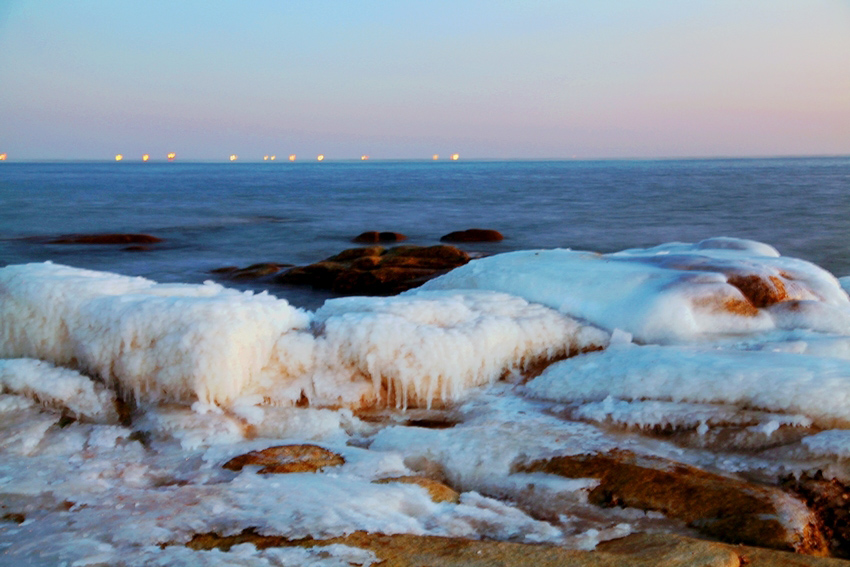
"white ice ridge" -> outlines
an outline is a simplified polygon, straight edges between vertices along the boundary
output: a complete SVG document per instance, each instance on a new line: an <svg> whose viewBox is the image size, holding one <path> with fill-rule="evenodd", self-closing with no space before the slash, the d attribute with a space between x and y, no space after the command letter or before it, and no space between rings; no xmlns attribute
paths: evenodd
<svg viewBox="0 0 850 567"><path fill-rule="evenodd" d="M600 401L610 397L622 400L665 400L676 402L727 404L741 408L759 409L808 416L817 427L850 426L850 367L847 360L786 352L717 350L679 346L632 346L588 354L551 365L538 377L527 384L526 391L532 397L562 402ZM659 414L659 423L665 425L665 414Z"/></svg>
<svg viewBox="0 0 850 567"><path fill-rule="evenodd" d="M226 402L239 396L249 384L256 380L269 363L279 337L291 329L306 327L311 319L307 313L269 295L238 292L209 282L203 285L157 284L149 280L62 266L48 263L13 265L0 269L0 357L35 357L59 365L73 367L112 383L117 383L124 392L131 392L137 399L216 402ZM278 361L276 372L283 372L286 364Z"/></svg>
<svg viewBox="0 0 850 567"><path fill-rule="evenodd" d="M76 417L103 422L113 422L118 420L115 394L89 378L69 369L59 368L43 361L31 359L0 359L0 393L6 393L22 395L35 400L48 407L67 410Z"/></svg>
<svg viewBox="0 0 850 567"><path fill-rule="evenodd" d="M390 298L355 297L330 300L314 314L319 336L317 343L317 377L312 395L331 403L354 380L372 384L367 395L394 407L429 406L436 400L457 400L468 388L493 382L508 373L521 371L533 364L608 345L608 335L598 329L581 324L551 309L505 294L485 291L437 292Z"/></svg>
<svg viewBox="0 0 850 567"><path fill-rule="evenodd" d="M774 248L758 242L731 238L713 238L694 244L671 243L648 249L634 249L606 255L562 249L512 252L476 260L424 285L420 290L453 289L488 289L513 294L548 306L611 331L620 329L632 334L637 341L667 343L720 335L760 332L776 329L803 328L846 334L850 333L850 300L836 278L816 265L795 258L781 257Z"/></svg>
<svg viewBox="0 0 850 567"><path fill-rule="evenodd" d="M229 290L210 282L203 285L159 284L146 280L43 263L0 268L0 357L31 357L74 368L99 378L142 401L173 401L234 406L248 421L256 420L247 406L258 403L290 405L306 397L313 405L352 406L377 403L406 407L410 405L430 406L435 400L457 399L468 388L487 383L539 361L607 345L608 333L578 323L549 308L497 292L433 292L394 298L348 298L329 301L314 316L270 295Z"/></svg>

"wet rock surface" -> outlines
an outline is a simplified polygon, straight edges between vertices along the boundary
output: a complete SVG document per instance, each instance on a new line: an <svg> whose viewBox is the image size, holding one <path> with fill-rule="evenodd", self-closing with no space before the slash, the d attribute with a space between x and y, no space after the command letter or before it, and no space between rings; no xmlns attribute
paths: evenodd
<svg viewBox="0 0 850 567"><path fill-rule="evenodd" d="M254 451L235 457L224 464L222 468L238 471L249 465L262 466L257 474L272 474L316 472L328 467L339 466L345 463L344 457L318 446L309 444L299 444L270 447L264 450Z"/></svg>
<svg viewBox="0 0 850 567"><path fill-rule="evenodd" d="M626 507L658 511L671 518L679 519L705 535L729 542L823 556L829 553L826 539L803 503L795 500L777 488L759 485L720 475L657 457L640 457L628 451L613 451L605 454L589 454L559 457L531 462L518 468L519 472L543 472L570 478L592 478L600 480L598 486L589 492L589 502L602 507Z"/></svg>
<svg viewBox="0 0 850 567"><path fill-rule="evenodd" d="M780 480L782 487L791 492L800 496L814 513L818 520L819 527L823 532L828 542L831 555L842 558L850 559L850 486L834 478L828 479L819 471L812 475L804 473L797 478L791 475Z"/></svg>
<svg viewBox="0 0 850 567"><path fill-rule="evenodd" d="M400 246L388 249L378 246L350 249L308 266L292 268L274 278L276 283L295 285L307 285L345 295L392 295L418 286L433 278L468 262L470 258L468 254L452 246L440 245L431 247L415 246Z"/></svg>
<svg viewBox="0 0 850 567"><path fill-rule="evenodd" d="M760 275L750 274L732 274L727 279L728 283L738 288L754 307L759 308L763 308L788 299L786 287L780 277L773 275L765 277Z"/></svg>
<svg viewBox="0 0 850 567"><path fill-rule="evenodd" d="M407 239L406 235L395 232L381 231L383 232L375 231L368 231L362 233L353 239L352 242L359 243L382 243L399 242Z"/></svg>
<svg viewBox="0 0 850 567"><path fill-rule="evenodd" d="M390 477L373 481L377 484L390 484L394 483L407 484L412 484L420 486L426 490L431 498L433 502L445 502L458 503L460 499L459 493L444 483L420 476L411 476Z"/></svg>
<svg viewBox="0 0 850 567"><path fill-rule="evenodd" d="M235 266L224 267L212 270L211 273L222 275L234 280L258 279L279 273L281 269L292 266L292 264L286 264L267 262L263 262L250 265L244 268L239 268Z"/></svg>
<svg viewBox="0 0 850 567"><path fill-rule="evenodd" d="M785 552L711 542L670 534L638 534L600 544L595 551L568 550L555 545L472 540L460 538L400 534L392 535L368 533L359 531L346 536L328 539L316 539L310 538L294 540L272 535L261 535L250 529L239 534L224 536L212 533L195 535L186 545L198 550L218 549L226 551L239 544L251 543L259 549L274 547L297 547L310 548L339 544L372 551L379 560L382 567L408 567L430 565L476 567L516 567L533 565L537 567L744 567L839 567L848 563L841 560L804 556Z"/></svg>
<svg viewBox="0 0 850 567"><path fill-rule="evenodd" d="M498 242L503 240L503 236L498 230L488 229L473 228L465 230L455 231L444 235L439 239L444 242Z"/></svg>

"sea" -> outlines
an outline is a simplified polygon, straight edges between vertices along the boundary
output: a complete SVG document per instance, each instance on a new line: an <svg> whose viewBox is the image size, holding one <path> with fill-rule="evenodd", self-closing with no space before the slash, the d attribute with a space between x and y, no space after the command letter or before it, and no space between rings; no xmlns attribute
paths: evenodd
<svg viewBox="0 0 850 567"><path fill-rule="evenodd" d="M197 283L214 278L213 269L267 262L301 265L315 262L352 246L352 239L363 231L394 231L408 236L404 244L433 245L451 231L473 228L497 229L506 237L499 243L462 244L469 253L480 256L521 249L562 248L608 252L672 242L694 242L714 236L732 236L766 242L784 254L809 260L840 276L850 275L850 157L810 158L580 161L377 161L228 163L128 162L0 162L0 265L45 261L150 278L156 281ZM48 243L55 236L94 233L146 233L164 240L144 250L112 245L73 245ZM320 291L266 283L226 282L229 286L268 291L300 307L315 308L331 295Z"/></svg>

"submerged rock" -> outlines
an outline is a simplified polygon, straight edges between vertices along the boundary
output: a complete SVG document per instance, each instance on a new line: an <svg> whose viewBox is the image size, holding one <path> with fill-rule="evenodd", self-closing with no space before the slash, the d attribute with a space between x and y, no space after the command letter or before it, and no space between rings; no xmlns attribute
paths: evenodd
<svg viewBox="0 0 850 567"><path fill-rule="evenodd" d="M700 532L724 541L821 556L827 555L828 547L825 537L816 525L815 518L805 505L776 488L755 484L705 471L659 457L642 457L628 451L613 451L603 454L587 454L557 457L535 461L518 468L520 472L544 472L570 478L596 478L600 482L589 494L589 502L604 507L618 506L658 511L671 518L679 519Z"/></svg>
<svg viewBox="0 0 850 567"><path fill-rule="evenodd" d="M292 264L269 262L262 262L253 264L243 268L236 266L226 266L210 270L210 273L233 280L255 280L275 275L285 268L294 266Z"/></svg>
<svg viewBox="0 0 850 567"><path fill-rule="evenodd" d="M240 472L244 466L255 465L263 466L257 474L317 472L326 467L339 466L345 463L344 457L318 446L309 444L274 446L263 450L253 451L233 458L223 465L223 468Z"/></svg>
<svg viewBox="0 0 850 567"><path fill-rule="evenodd" d="M353 239L352 241L356 243L367 243L390 242L399 242L407 239L406 235L400 233L383 231L382 232L374 231L368 231L362 233Z"/></svg>
<svg viewBox="0 0 850 567"><path fill-rule="evenodd" d="M115 234L79 234L65 235L49 240L48 244L149 244L162 242L162 239L148 234L117 233Z"/></svg>
<svg viewBox="0 0 850 567"><path fill-rule="evenodd" d="M473 228L465 230L452 232L442 236L440 240L444 242L498 242L503 240L503 235L498 231L491 229L485 229Z"/></svg>

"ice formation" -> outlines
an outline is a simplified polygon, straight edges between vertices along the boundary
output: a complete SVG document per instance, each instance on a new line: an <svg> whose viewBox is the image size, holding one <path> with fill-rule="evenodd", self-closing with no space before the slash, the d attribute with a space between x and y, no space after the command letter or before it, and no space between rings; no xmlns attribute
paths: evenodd
<svg viewBox="0 0 850 567"><path fill-rule="evenodd" d="M21 395L38 401L46 406L66 411L76 417L102 422L114 422L118 420L115 394L98 383L72 370L56 367L46 362L32 359L0 359L0 392Z"/></svg>
<svg viewBox="0 0 850 567"><path fill-rule="evenodd" d="M77 368L111 383L143 400L226 402L235 398L264 371L279 336L289 330L309 325L309 314L267 294L242 293L210 283L202 285L159 284L147 280L44 263L0 268L0 355L7 357L30 357Z"/></svg>
<svg viewBox="0 0 850 567"><path fill-rule="evenodd" d="M492 383L506 374L520 371L536 363L607 346L608 335L598 329L581 324L550 309L506 294L482 291L464 292L424 292L415 295L389 298L359 297L330 300L316 312L314 324L319 328L318 358L324 369L317 372L316 393L320 399L335 395L320 380L325 375L332 383L358 381L372 385L368 395L377 396L391 406L403 408L409 405L430 407L433 401L457 400L469 387ZM338 385L333 391L345 391Z"/></svg>
<svg viewBox="0 0 850 567"><path fill-rule="evenodd" d="M836 278L815 265L798 259L782 257L770 246L757 242L728 238L715 238L692 244L673 243L647 249L634 249L605 255L567 250L538 250L513 252L476 260L426 284L420 289L489 289L513 294L545 305L608 330L620 329L632 334L637 341L648 343L668 343L726 334L755 333L791 326L819 326L824 311L835 313L829 329L850 332L850 301ZM809 304L827 305L825 310ZM789 308L771 309L789 303Z"/></svg>
<svg viewBox="0 0 850 567"><path fill-rule="evenodd" d="M564 402L573 401L599 401L609 396L627 400L643 400L650 399L702 403L725 404L742 408L754 408L805 415L821 426L839 422L850 426L850 365L846 360L780 352L703 349L685 346L636 346L629 348L618 348L556 363L527 385L527 392L534 397Z"/></svg>
<svg viewBox="0 0 850 567"><path fill-rule="evenodd" d="M242 293L213 284L175 285L45 263L0 267L0 557L18 564L233 565L374 564L376 555L353 547L259 549L246 543L225 551L193 551L184 546L197 533L237 534L247 529L292 538L337 536L357 530L545 542L581 549L633 532L681 530L658 512L593 506L586 497L599 481L519 472L516 464L559 456L627 451L718 471L774 479L789 472L824 470L850 482L850 304L847 281L757 242L721 238L604 255L566 250L523 251L476 260L418 289L396 297L334 299L312 314L266 294ZM345 464L325 472L270 475L221 468L233 456L281 444L311 442L344 456ZM716 428L771 441L751 451L704 445L651 434L655 425L706 438ZM443 480L461 493L459 503L433 502L421 486L373 481L414 474ZM132 415L118 414L118 396L135 398Z"/></svg>
<svg viewBox="0 0 850 567"><path fill-rule="evenodd" d="M519 298L493 292L435 292L395 298L351 298L328 301L316 314L308 313L270 295L233 291L211 283L200 285L159 284L146 280L43 263L0 268L0 356L31 357L74 368L98 377L141 401L170 401L238 406L248 397L286 406L305 398L315 405L357 405L380 403L403 407L457 399L468 388L485 384L537 362L607 345L607 333L578 323L555 311Z"/></svg>

